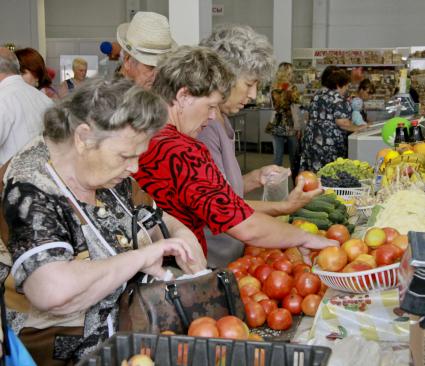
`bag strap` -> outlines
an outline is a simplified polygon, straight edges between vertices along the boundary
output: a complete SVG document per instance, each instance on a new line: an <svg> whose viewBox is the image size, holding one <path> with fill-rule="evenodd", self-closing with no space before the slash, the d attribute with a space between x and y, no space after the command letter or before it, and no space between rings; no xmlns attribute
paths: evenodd
<svg viewBox="0 0 425 366"><path fill-rule="evenodd" d="M236 316L236 309L231 290L230 285L230 280L227 272L225 271L220 271L217 273L217 277L224 290L226 300L230 316L231 315L232 315Z"/></svg>
<svg viewBox="0 0 425 366"><path fill-rule="evenodd" d="M169 283L171 284L166 284L166 297L175 307L176 311L180 318L183 324L184 332L187 333L190 323L189 318L186 313L180 299L180 294L179 296L177 285L174 283Z"/></svg>
<svg viewBox="0 0 425 366"><path fill-rule="evenodd" d="M0 239L2 239L5 245L6 246L7 246L9 234L8 226L4 217L3 212L2 205L0 208ZM0 204L1 202L1 198L3 194L4 186L4 177L7 169L11 160L11 159L4 164L0 167Z"/></svg>
<svg viewBox="0 0 425 366"><path fill-rule="evenodd" d="M0 305L1 325L1 329L3 333L3 342L2 346L3 352L3 356L1 359L0 365L4 365L3 361L5 360L5 356L10 354L10 350L8 334L7 325L6 308L6 304L4 299L5 289L4 283L3 282L0 286Z"/></svg>

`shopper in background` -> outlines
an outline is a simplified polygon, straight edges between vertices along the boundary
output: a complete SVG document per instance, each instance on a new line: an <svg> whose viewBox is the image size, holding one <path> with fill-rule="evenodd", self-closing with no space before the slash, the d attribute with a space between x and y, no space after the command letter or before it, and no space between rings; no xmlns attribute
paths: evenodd
<svg viewBox="0 0 425 366"><path fill-rule="evenodd" d="M270 80L275 67L275 61L272 47L265 36L259 34L248 26L221 25L216 27L210 37L201 41L201 45L211 48L218 53L236 76L236 80L231 88L230 95L225 102L220 104L217 110L215 119L209 121L199 134L197 138L206 145L215 163L236 194L242 197L251 190L262 187L270 175L283 173L284 168L273 165L254 170L243 176L235 155L235 133L228 117L238 112L249 102L256 99L258 83L265 83ZM244 244L224 233L215 235L206 227L204 231L208 249L208 265L213 268L224 267L230 262L238 258L243 254ZM310 201L314 195L321 194L321 189L305 194L301 183L289 196L287 201L278 202L246 201L254 210L276 216L292 213Z"/></svg>
<svg viewBox="0 0 425 366"><path fill-rule="evenodd" d="M329 66L324 71L321 78L322 87L316 92L310 104L309 115L309 120L306 127L302 141L301 162L301 170L307 170L315 172L328 163L333 161L340 157L346 158L348 154L348 133L357 131L366 127L364 126L355 126L350 119L351 117L351 106L346 97L350 78L346 71L333 66Z"/></svg>
<svg viewBox="0 0 425 366"><path fill-rule="evenodd" d="M276 165L282 166L283 160L285 142L288 148L290 166L294 179L297 175L299 170L299 140L301 136L301 127L294 123L296 116L292 116L292 106L300 103L300 95L296 87L293 83L293 69L292 64L284 62L279 65L277 73L271 89L271 93L274 111L275 111L272 130L270 131L273 137L274 161Z"/></svg>
<svg viewBox="0 0 425 366"><path fill-rule="evenodd" d="M216 119L217 108L226 99L235 80L233 74L217 54L208 48L184 46L170 53L157 69L157 73L152 89L164 98L168 105L169 118L167 125L153 137L147 151L139 157L139 171L134 175L141 187L153 197L157 205L178 219L194 232L206 254L207 248L203 229L208 225L213 234L226 233L244 243L257 246L284 248L294 246L318 249L338 244L323 237L312 235L263 213L255 212L231 187L214 162L206 146L195 138L209 121Z"/></svg>
<svg viewBox="0 0 425 366"><path fill-rule="evenodd" d="M155 70L159 57L171 51L176 44L171 35L168 19L162 15L151 12L137 12L132 19L130 23L125 23L120 25L117 30L117 39L124 53L123 62L117 74L118 77L124 77L134 81L138 85L146 89L150 89L155 78Z"/></svg>
<svg viewBox="0 0 425 366"><path fill-rule="evenodd" d="M62 98L70 93L74 91L74 89L79 87L86 79L88 65L86 60L78 57L74 59L72 63L73 77L64 81L60 84L59 91L59 96Z"/></svg>
<svg viewBox="0 0 425 366"><path fill-rule="evenodd" d="M32 48L25 48L14 51L17 57L20 65L20 71L23 78L26 82L35 87L42 92L52 99L58 99L59 96L52 86L52 80L50 77L43 58L38 51Z"/></svg>
<svg viewBox="0 0 425 366"><path fill-rule="evenodd" d="M118 301L127 281L140 271L162 279L165 271L162 266L163 256L174 255L178 264L187 273L193 273L206 268L206 261L196 237L176 219L165 213L163 219L171 235L171 239L164 239L157 224L148 231L141 225L136 238L132 234L133 204L140 189L129 176L138 170L138 157L147 148L150 138L165 124L167 117L166 105L160 97L125 80L113 84L97 79L88 82L46 113L44 135L36 138L11 160L5 176L3 211L9 230L8 248L13 258L11 273L15 282L17 291L24 294L18 303L12 301L19 295L10 291L6 295L12 325L39 365L69 365L93 350L117 330ZM133 249L133 238L138 239L138 249Z"/></svg>
<svg viewBox="0 0 425 366"><path fill-rule="evenodd" d="M363 102L363 107L361 111L362 116L364 121L368 123L369 124L372 122L368 117L364 107L364 102L368 101L375 92L376 90L374 84L370 81L371 80L367 78L362 80L359 84L357 92L357 97L361 99Z"/></svg>
<svg viewBox="0 0 425 366"><path fill-rule="evenodd" d="M20 66L16 55L7 48L0 48L0 166L24 146L28 141L41 132L43 127L42 122L44 113L47 108L52 106L53 102L44 94L32 86L25 82L20 73Z"/></svg>

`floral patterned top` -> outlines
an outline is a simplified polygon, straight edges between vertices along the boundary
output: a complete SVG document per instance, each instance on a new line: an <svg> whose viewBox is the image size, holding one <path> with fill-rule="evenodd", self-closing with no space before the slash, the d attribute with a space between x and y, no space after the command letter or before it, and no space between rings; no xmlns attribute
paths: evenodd
<svg viewBox="0 0 425 366"><path fill-rule="evenodd" d="M335 160L339 157L347 157L348 153L348 133L337 126L336 119L350 119L352 111L350 104L337 90L333 90L323 87L316 92L311 102L309 112L309 120L306 127L302 142L301 163L301 170L307 170L317 172L324 165Z"/></svg>
<svg viewBox="0 0 425 366"><path fill-rule="evenodd" d="M291 136L295 135L296 131L294 127L294 123L291 112L291 105L296 104L300 102L300 95L296 87L288 83L283 83L272 90L271 94L272 96L273 105L275 112L274 122L277 127L271 131L272 135L283 136Z"/></svg>

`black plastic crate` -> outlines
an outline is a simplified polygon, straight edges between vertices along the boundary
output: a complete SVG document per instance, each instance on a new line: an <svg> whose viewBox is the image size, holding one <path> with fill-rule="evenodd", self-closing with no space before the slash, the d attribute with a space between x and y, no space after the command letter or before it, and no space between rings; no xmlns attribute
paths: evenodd
<svg viewBox="0 0 425 366"><path fill-rule="evenodd" d="M117 333L104 343L96 352L80 361L77 366L120 366L122 361L131 358L134 354L141 353L149 354L155 362L155 366L323 366L327 365L331 352L330 348L325 347L301 345L278 342L244 341L238 341L226 339L220 339L193 337L178 335L171 336L137 333Z"/></svg>

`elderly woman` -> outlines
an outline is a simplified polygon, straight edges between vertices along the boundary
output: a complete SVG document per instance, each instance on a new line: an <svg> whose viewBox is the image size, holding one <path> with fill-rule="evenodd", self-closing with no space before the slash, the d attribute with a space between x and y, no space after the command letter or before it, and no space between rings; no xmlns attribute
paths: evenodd
<svg viewBox="0 0 425 366"><path fill-rule="evenodd" d="M203 47L182 47L173 52L159 64L153 90L162 96L168 104L169 117L167 125L158 134L153 137L146 152L142 154L139 160L139 171L135 176L141 187L151 195L159 206L188 226L196 234L206 254L207 248L203 229L207 225L214 234L225 233L247 244L266 247L277 247L284 248L294 246L317 249L338 244L323 237L312 235L263 213L254 211L231 187L214 162L206 146L195 138L210 119L216 119L217 108L229 92L234 79L233 75L224 62L214 51Z"/></svg>
<svg viewBox="0 0 425 366"><path fill-rule="evenodd" d="M74 91L74 89L79 87L86 79L86 76L88 67L87 60L78 57L73 60L72 64L73 78L67 79L61 83L58 92L60 97L62 98Z"/></svg>
<svg viewBox="0 0 425 366"><path fill-rule="evenodd" d="M346 158L348 155L348 133L358 131L366 126L357 126L352 123L351 118L351 107L346 98L348 87L350 80L349 76L345 71L334 66L328 66L324 71L321 78L322 88L316 92L311 102L309 112L309 119L303 136L300 167L301 170L307 170L315 172L328 163L333 161L340 157Z"/></svg>
<svg viewBox="0 0 425 366"><path fill-rule="evenodd" d="M16 284L16 290L24 294L15 308L10 301L17 297L7 294L14 327L39 365L64 365L76 360L93 349L116 330L117 301L127 281L140 271L161 278L164 274L162 262L164 256L172 255L183 270L191 273L205 268L206 262L195 236L177 220L165 213L163 218L172 238L162 240L158 226L149 229L139 224L139 233L133 229L133 204L138 203L139 188L134 189L130 175L138 170L138 157L147 148L150 137L163 126L167 118L167 111L163 101L157 95L134 86L127 80L111 85L99 79L86 84L46 113L44 137L38 137L12 159L6 172L3 205L4 213L9 229L8 247L13 259L11 273Z"/></svg>
<svg viewBox="0 0 425 366"><path fill-rule="evenodd" d="M255 100L259 82L264 82L270 79L274 69L275 62L272 48L266 37L257 33L250 26L240 26L224 25L216 28L209 38L203 40L201 44L214 49L224 60L236 77L231 89L229 98L219 106L215 117L198 135L198 139L208 147L214 161L235 192L241 197L246 193L263 185L268 175L274 172L280 172L284 169L274 166L267 166L253 171L243 176L235 156L234 131L229 120L228 116L238 112L251 100ZM206 227L205 232L208 248L208 264L212 267L223 267L242 255L244 247L243 243L225 234L213 235ZM320 189L304 194L302 182L291 192L287 201L277 202L249 201L250 206L256 210L274 216L289 214L308 203L314 196L321 193Z"/></svg>

